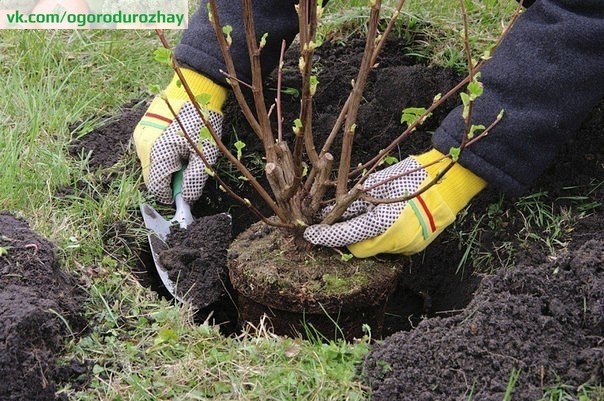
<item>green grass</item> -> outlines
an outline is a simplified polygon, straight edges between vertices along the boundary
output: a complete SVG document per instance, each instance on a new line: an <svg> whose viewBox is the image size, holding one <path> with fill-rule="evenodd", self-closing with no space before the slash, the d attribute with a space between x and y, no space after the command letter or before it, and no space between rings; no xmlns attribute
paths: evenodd
<svg viewBox="0 0 604 401"><path fill-rule="evenodd" d="M394 32L399 34L408 34L420 30L425 35L425 39L419 41L409 50L409 54L438 65L454 68L463 71L467 70L467 58L464 51L463 34L463 20L459 1L443 0L417 1L407 0L399 17L400 22ZM489 0L485 1L464 1L469 22L468 28L472 55L476 60L493 45L517 9L517 3L512 0ZM326 8L331 11L324 19L321 33L329 37L343 37L364 32L364 23L368 15L367 1L363 0L348 1L344 0L331 0ZM397 0L383 0L382 18L390 18L397 4Z"/></svg>
<svg viewBox="0 0 604 401"><path fill-rule="evenodd" d="M587 186L565 188L569 195L554 197L547 192L538 190L514 201L507 200L502 196L495 202L488 206L485 213L481 210L476 213L470 213L466 210L460 213L457 220L450 229L453 239L458 241L462 256L458 262L457 273L463 273L468 266L471 270L490 274L500 269L507 269L513 267L516 261L516 254L530 248L532 253L539 252L545 257L554 258L565 249L576 222L594 212L602 204L593 200L592 194L604 184L596 181ZM489 239L490 243L485 243L484 236L487 233L516 233L513 238L509 235Z"/></svg>
<svg viewBox="0 0 604 401"><path fill-rule="evenodd" d="M136 244L145 244L137 206L148 196L140 191L140 174L135 156L131 151L118 165L103 171L88 171L85 161L68 157L67 148L74 135L87 131L105 116L114 115L124 103L149 96L148 85L165 83L172 73L153 61L153 51L160 44L152 31L0 31L0 75L4 93L0 100L0 210L7 210L29 221L34 229L56 243L63 267L82 278L89 299L84 306L91 331L69 341L65 358L92 361L94 377L86 387L79 390L66 386L59 391L73 400L190 400L211 398L221 400L366 400L370 395L355 372L369 347L369 338L350 344L338 341L326 343L283 338L272 335L265 324L236 338L223 338L214 325L194 323L192 310L165 301L139 283L133 273L138 267ZM449 0L434 0L427 2L409 2L403 20L434 28L418 49L425 58L440 64L459 67L465 63L460 44L460 16ZM479 53L501 29L500 21L509 18L514 1L479 1L470 11L473 18L474 46ZM342 33L363 29L358 24L366 12L363 1L335 0L329 4L324 31L342 28ZM170 40L176 41L180 33L168 32ZM126 233L115 225L126 221Z"/></svg>

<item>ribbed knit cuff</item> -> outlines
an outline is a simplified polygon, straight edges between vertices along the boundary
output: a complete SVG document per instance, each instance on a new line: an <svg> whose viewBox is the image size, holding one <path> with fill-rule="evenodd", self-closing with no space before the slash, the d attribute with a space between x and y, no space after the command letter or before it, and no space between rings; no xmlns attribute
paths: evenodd
<svg viewBox="0 0 604 401"><path fill-rule="evenodd" d="M227 88L217 84L210 79L192 70L180 67L180 69L186 82L195 96L202 94L206 94L210 95L210 100L206 107L210 110L220 112L227 96ZM177 74L174 75L168 87L165 89L165 93L168 99L189 99L183 85L179 85L177 84L180 80Z"/></svg>
<svg viewBox="0 0 604 401"><path fill-rule="evenodd" d="M444 201L449 207L454 214L458 213L462 208L466 206L471 199L483 189L485 188L487 183L481 178L459 164L455 163L447 172L435 186ZM435 149L414 157L421 165L425 166L428 164L444 157L442 153ZM430 166L424 167L430 177L428 182L442 171L450 162L449 157L444 159Z"/></svg>

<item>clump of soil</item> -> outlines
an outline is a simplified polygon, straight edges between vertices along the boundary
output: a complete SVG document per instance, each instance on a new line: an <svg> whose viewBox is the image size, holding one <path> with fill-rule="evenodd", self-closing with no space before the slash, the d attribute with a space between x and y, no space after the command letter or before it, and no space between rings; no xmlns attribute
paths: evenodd
<svg viewBox="0 0 604 401"><path fill-rule="evenodd" d="M104 117L102 126L94 128L91 132L78 137L71 142L68 150L71 155L75 157L79 157L88 158L88 163L91 169L106 167L113 165L119 161L127 151L130 138L134 129L146 111L147 105L145 101L139 101L136 100L124 105L121 113L117 116L108 116ZM79 125L77 124L70 129L77 132ZM102 141L97 140L99 136L103 137Z"/></svg>
<svg viewBox="0 0 604 401"><path fill-rule="evenodd" d="M336 332L335 321L342 337L346 339L360 338L363 334L363 324L368 324L377 337L381 335L384 322L385 302L394 291L402 269L402 263L376 258L342 260L339 254L332 249L318 248L301 251L292 236L285 235L281 230L259 221L237 237L229 249L229 274L231 282L238 294L240 315L254 325L259 322L263 314L268 314L275 332L279 334L304 333L304 324L310 325L329 339Z"/></svg>
<svg viewBox="0 0 604 401"><path fill-rule="evenodd" d="M203 309L221 302L228 302L229 298L228 291L228 275L226 267L227 249L231 241L231 217L225 213L203 217L196 220L185 229L175 226L167 238L168 249L159 253L159 259L172 282L177 283L176 288L177 295L186 300L199 309Z"/></svg>
<svg viewBox="0 0 604 401"><path fill-rule="evenodd" d="M6 401L39 400L54 400L58 382L71 380L77 386L76 377L86 369L81 364L75 363L61 367L57 366L57 358L69 337L82 331L87 324L83 316L82 305L86 297L76 277L66 274L60 267L53 244L32 231L26 222L4 212L0 212L0 378L0 399Z"/></svg>
<svg viewBox="0 0 604 401"><path fill-rule="evenodd" d="M460 313L452 317L424 319L413 331L396 333L381 343L375 345L366 358L362 374L371 387L374 400L465 400L472 394L472 399L484 401L499 401L503 399L510 377L516 369L521 371L515 386L513 400L533 401L541 398L544 387L562 383L576 387L584 383L601 384L604 376L604 349L601 344L604 333L604 242L602 238L604 215L600 213L579 224L576 230L592 239L573 241L566 252L551 260L535 265L520 264L509 270L501 270L496 275L484 278L469 305Z"/></svg>

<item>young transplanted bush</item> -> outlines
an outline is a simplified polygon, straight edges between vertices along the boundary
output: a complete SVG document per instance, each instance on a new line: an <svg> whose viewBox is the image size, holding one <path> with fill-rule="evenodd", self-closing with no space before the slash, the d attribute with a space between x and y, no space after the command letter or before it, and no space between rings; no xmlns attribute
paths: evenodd
<svg viewBox="0 0 604 401"><path fill-rule="evenodd" d="M299 71L302 81L299 117L284 128L281 113L281 69L285 47L283 43L277 75L277 96L273 105L268 106L264 99L260 55L266 42L267 34L256 35L250 0L243 0L244 25L252 72L252 83L239 81L230 52L232 27L220 23L215 0L209 0L208 12L228 70L224 72L240 108L264 149L266 176L270 185L270 193L240 161L241 147L232 152L215 132L203 107L209 100L206 95L194 97L176 61L171 58L170 47L161 30L158 34L164 47L157 54L157 58L169 62L176 72L205 125L202 129L200 142L205 139L213 141L221 152L244 176L272 210L277 219L270 219L262 214L249 200L241 197L226 184L206 161L202 152L185 131L177 116L173 113L186 138L206 164L208 174L216 178L223 190L246 205L265 223L282 227L300 239L306 225L317 223L331 224L339 219L353 201L363 198L373 203L399 202L415 197L439 180L454 164L463 150L485 136L503 118L503 112L487 127L470 124L473 103L483 91L478 72L482 61L490 56L486 53L479 62L471 59L467 30L467 15L464 8L464 1L460 0L460 9L463 14L468 74L459 84L445 95L436 95L428 108L410 108L403 110L401 121L407 125L405 130L390 144L370 160L353 168L350 163L357 122L357 113L369 72L376 67L377 57L404 4L404 0L399 0L383 31L378 30L382 8L381 0L368 0L369 11L365 48L356 79L352 81L351 91L325 141L318 146L312 125L313 101L319 82L313 71L313 53L320 45L317 36L317 25L324 10L319 0L301 0L296 7L299 20ZM435 109L464 86L467 90L461 93L466 131L461 139L461 145L443 156L451 161L430 183L417 192L395 199L375 199L368 196L363 185L369 174L376 170L396 147L425 121ZM339 135L342 146L339 155L331 154L331 146ZM294 134L291 144L283 138L283 129L291 129ZM319 210L327 204L333 205L318 222ZM249 105L244 94L244 88L253 94L253 104ZM387 180L399 179L402 175Z"/></svg>

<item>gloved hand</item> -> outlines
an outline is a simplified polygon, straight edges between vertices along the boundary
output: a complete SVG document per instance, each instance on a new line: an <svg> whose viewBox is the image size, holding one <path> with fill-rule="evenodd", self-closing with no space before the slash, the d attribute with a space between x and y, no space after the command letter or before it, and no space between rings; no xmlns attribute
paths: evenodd
<svg viewBox="0 0 604 401"><path fill-rule="evenodd" d="M486 182L468 170L456 163L440 181L415 198L403 202L371 204L363 200L353 202L342 217L347 220L330 225L319 224L310 226L304 232L305 239L314 244L332 247L347 246L353 255L360 258L374 256L380 253L388 253L409 255L422 251L428 245L450 224L455 220L455 215L479 192L486 186ZM440 152L434 149L421 155L408 157L404 160L385 169L371 174L363 184L366 189L390 177L419 168L405 176L394 179L367 192L370 196L380 199L393 199L412 194L432 180L449 162L448 158L431 166L423 167L443 156Z"/></svg>
<svg viewBox="0 0 604 401"><path fill-rule="evenodd" d="M181 169L183 165L188 164L183 174L182 193L183 199L188 203L192 203L201 196L207 177L204 163L182 134L181 128L163 99L157 96L150 105L147 111L134 130L133 139L142 167L144 180L149 190L161 202L169 204L172 200L171 180L173 174ZM208 119L217 135L221 135L223 118L221 110L227 95L227 89L192 70L181 68L184 77L195 96L202 94L210 94L210 101L206 106L209 111ZM176 74L164 92L167 99L190 137L198 144L203 123L183 86L179 84ZM218 155L218 148L207 139L200 144L204 156L209 164L214 164Z"/></svg>

